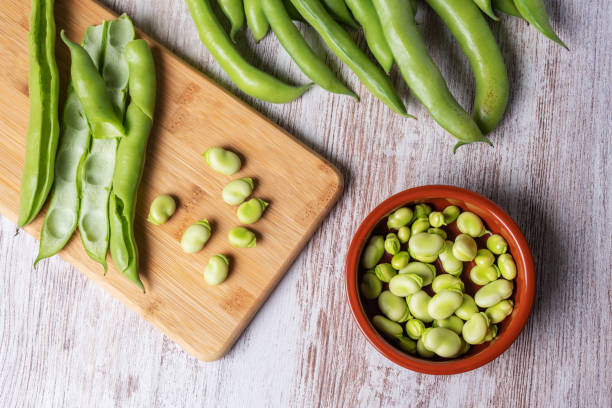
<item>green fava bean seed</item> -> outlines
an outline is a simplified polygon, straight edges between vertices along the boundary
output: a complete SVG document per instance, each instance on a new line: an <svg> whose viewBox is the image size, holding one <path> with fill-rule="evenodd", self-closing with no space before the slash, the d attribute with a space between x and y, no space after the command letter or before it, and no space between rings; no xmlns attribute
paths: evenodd
<svg viewBox="0 0 612 408"><path fill-rule="evenodd" d="M500 272L498 268L494 265L486 266L475 265L470 271L470 277L471 281L478 285L483 286L493 281L497 280L500 276Z"/></svg>
<svg viewBox="0 0 612 408"><path fill-rule="evenodd" d="M254 233L246 228L242 227L235 227L229 231L228 236L228 240L232 246L239 248L251 248L256 246L256 237Z"/></svg>
<svg viewBox="0 0 612 408"><path fill-rule="evenodd" d="M408 252L406 251L400 251L392 257L391 262L392 267L398 271L402 269L407 266L410 260L410 256Z"/></svg>
<svg viewBox="0 0 612 408"><path fill-rule="evenodd" d="M445 272L452 275L457 276L461 275L463 268L463 262L457 259L453 254L453 241L445 241L444 248L439 255L440 261Z"/></svg>
<svg viewBox="0 0 612 408"><path fill-rule="evenodd" d="M459 290L459 291L463 292L464 288L464 282L459 278L449 274L441 274L434 279L432 283L432 289L434 293L438 293L444 290L453 289Z"/></svg>
<svg viewBox="0 0 612 408"><path fill-rule="evenodd" d="M362 266L367 269L374 268L384 254L384 240L382 236L375 235L371 237L368 243L363 252L362 259Z"/></svg>
<svg viewBox="0 0 612 408"><path fill-rule="evenodd" d="M155 225L160 225L165 223L174 213L176 209L176 203L173 197L169 195L160 195L154 199L151 205L147 220L151 223Z"/></svg>
<svg viewBox="0 0 612 408"><path fill-rule="evenodd" d="M493 265L495 261L495 257L492 252L487 249L479 249L475 258L474 257L474 261L477 265L482 266L488 266Z"/></svg>
<svg viewBox="0 0 612 408"><path fill-rule="evenodd" d="M498 326L494 324L491 324L488 329L487 332L487 333L483 342L487 342L491 341L497 337L498 330Z"/></svg>
<svg viewBox="0 0 612 408"><path fill-rule="evenodd" d="M423 279L423 287L431 284L436 275L436 268L432 265L420 262L411 262L403 268L397 273L402 274L415 274L419 276Z"/></svg>
<svg viewBox="0 0 612 408"><path fill-rule="evenodd" d="M209 261L204 271L204 278L207 283L211 285L218 285L222 283L227 278L229 267L229 261L226 256L219 254L212 257Z"/></svg>
<svg viewBox="0 0 612 408"><path fill-rule="evenodd" d="M234 180L227 184L224 188L222 192L222 197L224 201L228 204L233 205L237 205L243 203L245 199L249 197L253 191L254 185L252 178L242 178L240 179Z"/></svg>
<svg viewBox="0 0 612 408"><path fill-rule="evenodd" d="M443 240L446 240L447 236L447 232L440 228L428 228L427 232L431 234L435 234L440 236Z"/></svg>
<svg viewBox="0 0 612 408"><path fill-rule="evenodd" d="M476 292L474 299L477 305L482 308L488 308L511 296L513 291L513 284L511 281L503 279L498 279L484 286Z"/></svg>
<svg viewBox="0 0 612 408"><path fill-rule="evenodd" d="M472 237L479 237L485 234L487 231L480 217L474 213L466 211L460 214L457 219L457 226L459 231Z"/></svg>
<svg viewBox="0 0 612 408"><path fill-rule="evenodd" d="M406 332L409 337L414 340L418 340L421 336L425 329L425 324L421 320L412 318L408 320L405 325Z"/></svg>
<svg viewBox="0 0 612 408"><path fill-rule="evenodd" d="M411 354L415 354L417 349L416 348L416 342L405 336L401 335L399 335L398 337L397 335L398 344L399 348L404 351Z"/></svg>
<svg viewBox="0 0 612 408"><path fill-rule="evenodd" d="M411 257L421 262L430 263L435 261L444 246L444 240L439 235L423 232L413 235L410 239L408 245Z"/></svg>
<svg viewBox="0 0 612 408"><path fill-rule="evenodd" d="M388 228L397 230L402 227L409 223L412 219L413 213L411 209L406 207L402 207L397 210L388 216L387 225Z"/></svg>
<svg viewBox="0 0 612 408"><path fill-rule="evenodd" d="M386 337L390 339L395 339L397 336L402 335L403 331L402 326L398 323L390 320L385 317L380 315L377 315L372 318L372 322L375 328L380 332Z"/></svg>
<svg viewBox="0 0 612 408"><path fill-rule="evenodd" d="M497 262L501 275L504 279L511 280L515 278L517 274L517 270L516 265L513 258L511 254L503 254L498 257Z"/></svg>
<svg viewBox="0 0 612 408"><path fill-rule="evenodd" d="M392 233L389 233L386 237L384 244L385 250L388 253L392 255L399 253L401 246L400 242L396 234Z"/></svg>
<svg viewBox="0 0 612 408"><path fill-rule="evenodd" d="M431 227L427 218L417 218L411 226L411 235L414 235L423 232L425 232Z"/></svg>
<svg viewBox="0 0 612 408"><path fill-rule="evenodd" d="M426 331L422 337L425 348L432 351L439 356L447 358L453 357L461 351L462 347L462 343L458 334L451 330L443 327L435 327Z"/></svg>
<svg viewBox="0 0 612 408"><path fill-rule="evenodd" d="M441 212L435 211L429 214L429 222L432 227L437 228L442 227L440 226L446 225L445 221L445 217L443 213Z"/></svg>
<svg viewBox="0 0 612 408"><path fill-rule="evenodd" d="M443 290L433 296L428 304L428 314L434 319L445 319L451 316L459 308L463 301L463 295L460 290L452 289L446 289L448 290Z"/></svg>
<svg viewBox="0 0 612 408"><path fill-rule="evenodd" d="M244 224L251 224L257 222L262 216L269 204L261 199L253 198L245 202L240 205L237 210L237 216L240 222Z"/></svg>
<svg viewBox="0 0 612 408"><path fill-rule="evenodd" d="M205 218L188 227L183 234L181 241L181 246L184 252L189 253L196 253L200 251L209 239L211 235L211 228L209 223Z"/></svg>
<svg viewBox="0 0 612 408"><path fill-rule="evenodd" d="M415 206L413 218L412 220L414 221L421 218L428 218L429 215L432 211L431 207L427 204L417 204Z"/></svg>
<svg viewBox="0 0 612 408"><path fill-rule="evenodd" d="M425 323L429 323L433 321L433 317L429 314L428 310L428 306L430 302L431 298L425 291L421 290L411 295L406 301L411 314L417 318Z"/></svg>
<svg viewBox="0 0 612 408"><path fill-rule="evenodd" d="M486 309L485 313L492 323L499 323L501 322L512 313L514 304L512 300L503 300L498 303Z"/></svg>
<svg viewBox="0 0 612 408"><path fill-rule="evenodd" d="M505 239L501 235L497 234L492 234L487 240L486 244L488 249L494 254L499 255L506 253L508 245Z"/></svg>
<svg viewBox="0 0 612 408"><path fill-rule="evenodd" d="M452 206L447 206L442 212L444 216L444 221L445 225L447 225L457 220L458 216L460 215L461 211L457 206L451 205Z"/></svg>
<svg viewBox="0 0 612 408"><path fill-rule="evenodd" d="M407 305L403 298L395 295L391 291L387 290L381 293L378 298L378 306L381 312L388 318L393 321L400 322L406 322L411 316Z"/></svg>
<svg viewBox="0 0 612 408"><path fill-rule="evenodd" d="M360 285L360 292L366 299L371 300L375 299L379 296L382 291L382 283L377 277L374 273L368 272L363 275L361 284Z"/></svg>
<svg viewBox="0 0 612 408"><path fill-rule="evenodd" d="M417 344L417 351L418 355L424 358L430 358L434 357L435 353L431 351L426 348L421 337L421 338L418 339Z"/></svg>
<svg viewBox="0 0 612 408"><path fill-rule="evenodd" d="M474 239L470 236L466 234L459 234L455 239L452 249L452 253L456 259L460 261L467 262L472 261L475 257L477 253L477 245Z"/></svg>
<svg viewBox="0 0 612 408"><path fill-rule="evenodd" d="M241 169L241 161L238 155L231 151L223 149L222 147L212 147L205 151L203 155L207 163L213 170L226 175L232 175Z"/></svg>
<svg viewBox="0 0 612 408"><path fill-rule="evenodd" d="M374 272L379 279L383 282L388 283L397 273L397 271L388 263L383 263L378 265L374 268Z"/></svg>
<svg viewBox="0 0 612 408"><path fill-rule="evenodd" d="M489 319L484 313L480 312L481 313L475 313L469 320L465 322L463 326L462 333L464 340L468 343L473 345L480 344L483 342L487 334L489 327Z"/></svg>
<svg viewBox="0 0 612 408"><path fill-rule="evenodd" d="M393 277L389 282L389 289L393 294L397 296L404 297L411 295L415 293L421 289L423 285L423 279L419 276L415 274L398 274Z"/></svg>
<svg viewBox="0 0 612 408"><path fill-rule="evenodd" d="M400 242L400 243L404 244L408 242L411 235L410 229L411 228L407 226L403 226L398 229L397 235Z"/></svg>
<svg viewBox="0 0 612 408"><path fill-rule="evenodd" d="M459 307L455 312L455 315L465 321L469 320L474 314L479 312L478 306L476 304L472 296L464 293L463 295L463 299L462 303Z"/></svg>
<svg viewBox="0 0 612 408"><path fill-rule="evenodd" d="M460 335L462 334L463 323L464 324L463 320L458 317L453 315L445 319L438 319L433 321L433 327L441 327L449 329Z"/></svg>

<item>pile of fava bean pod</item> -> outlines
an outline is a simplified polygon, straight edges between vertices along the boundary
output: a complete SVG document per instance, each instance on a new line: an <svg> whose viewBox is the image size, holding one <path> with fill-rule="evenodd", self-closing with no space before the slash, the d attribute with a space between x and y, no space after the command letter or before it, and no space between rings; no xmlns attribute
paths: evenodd
<svg viewBox="0 0 612 408"><path fill-rule="evenodd" d="M231 26L229 36L215 14L211 0L186 0L202 42L234 83L246 94L271 103L284 103L292 101L302 95L311 85L292 86L258 69L245 60L235 47L236 35L246 23L255 40L259 41L271 30L287 52L307 77L315 83L330 92L357 97L336 75L307 43L293 21L299 21L313 27L332 52L352 70L369 91L400 115L410 117L402 101L395 91L388 75L395 61L405 82L437 123L458 140L453 151L465 144L480 142L491 144L486 135L496 127L505 112L508 98L508 78L503 58L484 15L498 21L494 9L524 19L549 38L565 47L551 26L543 0L424 0L436 12L456 39L468 59L474 75L476 88L472 116L465 111L450 92L440 71L429 55L423 38L414 20L420 0L219 0L218 4ZM346 29L363 29L367 45L376 62L360 49Z"/></svg>
<svg viewBox="0 0 612 408"><path fill-rule="evenodd" d="M37 188L37 197L34 210L26 210L24 197L29 191L25 182L30 170L26 165L22 187L22 211L20 215L20 225L24 225L36 216L50 189L50 203L42 226L39 252L35 262L53 255L63 248L78 227L83 245L88 255L107 270L106 259L109 248L114 263L120 272L144 291L144 287L139 277L138 252L133 230L136 196L142 173L148 136L153 122L156 88L155 68L151 51L145 40L135 39L134 25L126 14L118 18L87 29L81 46L69 40L62 31L61 37L72 55L70 78L61 123L58 127L59 143L57 150L49 148L45 157L39 159L39 166L52 167L50 171L37 171L40 176L52 180ZM33 23L31 36L42 37L36 31L37 24ZM44 2L33 0L33 5Z"/></svg>

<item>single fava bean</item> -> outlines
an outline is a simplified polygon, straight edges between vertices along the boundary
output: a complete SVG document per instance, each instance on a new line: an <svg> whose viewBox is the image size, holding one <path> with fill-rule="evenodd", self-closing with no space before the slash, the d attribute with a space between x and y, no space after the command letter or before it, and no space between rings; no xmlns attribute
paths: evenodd
<svg viewBox="0 0 612 408"><path fill-rule="evenodd" d="M489 326L489 320L485 313L479 312L481 313L475 313L469 320L465 322L463 326L462 333L464 340L468 343L473 345L480 344L483 342L488 332Z"/></svg>
<svg viewBox="0 0 612 408"><path fill-rule="evenodd" d="M414 340L418 340L421 336L425 329L425 325L422 321L418 319L412 318L407 321L405 325L406 332L409 337Z"/></svg>
<svg viewBox="0 0 612 408"><path fill-rule="evenodd" d="M422 337L423 344L426 348L441 357L450 358L458 354L462 348L462 343L458 334L451 330L443 327L437 327L426 330Z"/></svg>
<svg viewBox="0 0 612 408"><path fill-rule="evenodd" d="M432 211L431 207L427 204L421 203L423 204L419 204L415 205L414 214L412 220L414 221L421 218L428 218L429 215Z"/></svg>
<svg viewBox="0 0 612 408"><path fill-rule="evenodd" d="M406 298L407 303L411 314L418 319L426 323L431 323L434 319L429 313L428 308L431 298L425 291L421 290Z"/></svg>
<svg viewBox="0 0 612 408"><path fill-rule="evenodd" d="M398 229L397 235L400 242L400 243L404 244L408 242L411 234L410 229L411 228L407 226L403 226Z"/></svg>
<svg viewBox="0 0 612 408"><path fill-rule="evenodd" d="M386 237L384 244L385 251L391 255L394 255L400 252L401 246L401 244L396 234L392 233L388 233Z"/></svg>
<svg viewBox="0 0 612 408"><path fill-rule="evenodd" d="M417 351L418 355L424 358L430 358L434 357L435 353L431 351L426 348L421 337L421 338L418 339L417 344Z"/></svg>
<svg viewBox="0 0 612 408"><path fill-rule="evenodd" d="M445 241L444 247L442 251L440 252L439 257L442 267L446 273L457 276L461 275L463 268L463 262L457 259L453 254L453 241Z"/></svg>
<svg viewBox="0 0 612 408"><path fill-rule="evenodd" d="M464 293L463 295L463 299L462 303L459 307L455 312L455 315L465 321L469 320L474 314L479 312L479 309L472 296Z"/></svg>
<svg viewBox="0 0 612 408"><path fill-rule="evenodd" d="M378 297L378 304L379 310L389 319L401 323L407 321L411 317L408 306L403 298L395 295L388 290L382 292Z"/></svg>
<svg viewBox="0 0 612 408"><path fill-rule="evenodd" d="M458 317L453 315L445 319L436 319L433 323L433 327L443 327L451 330L460 335L462 334L463 323L464 324L463 320Z"/></svg>
<svg viewBox="0 0 612 408"><path fill-rule="evenodd" d="M398 341L398 346L401 350L410 354L416 354L417 350L417 346L415 341L405 336L401 335L400 335L396 337Z"/></svg>
<svg viewBox="0 0 612 408"><path fill-rule="evenodd" d="M214 170L225 175L232 175L241 169L241 161L238 155L231 151L223 149L222 147L213 147L206 150L203 154L204 157L209 166Z"/></svg>
<svg viewBox="0 0 612 408"><path fill-rule="evenodd" d="M397 271L388 263L383 263L378 265L374 268L374 272L380 281L387 283L397 274Z"/></svg>
<svg viewBox="0 0 612 408"><path fill-rule="evenodd" d="M425 232L421 232L412 236L409 241L408 246L411 257L421 262L430 263L435 261L444 246L444 240L439 235L433 234L429 234Z"/></svg>
<svg viewBox="0 0 612 408"><path fill-rule="evenodd" d="M470 277L471 281L477 285L483 286L493 281L497 280L500 276L500 271L496 265L483 266L479 265L475 265L470 271Z"/></svg>
<svg viewBox="0 0 612 408"><path fill-rule="evenodd" d="M428 233L433 234L439 235L443 240L446 240L448 236L446 232L443 229L439 228L428 228L427 231Z"/></svg>
<svg viewBox="0 0 612 408"><path fill-rule="evenodd" d="M392 257L391 262L392 267L398 271L402 269L407 266L410 260L410 256L408 252L406 251L400 251Z"/></svg>
<svg viewBox="0 0 612 408"><path fill-rule="evenodd" d="M427 218L418 218L412 223L411 228L411 235L414 236L414 235L420 233L425 232L431 227Z"/></svg>
<svg viewBox="0 0 612 408"><path fill-rule="evenodd" d="M360 285L360 292L366 299L371 300L375 299L379 296L382 291L382 282L378 279L374 273L368 272L363 275L361 284Z"/></svg>
<svg viewBox="0 0 612 408"><path fill-rule="evenodd" d="M491 341L497 337L498 330L498 326L494 324L491 324L488 329L487 333L483 342L487 342Z"/></svg>
<svg viewBox="0 0 612 408"><path fill-rule="evenodd" d="M420 276L423 280L423 287L431 284L436 275L436 270L434 265L424 263L420 262L410 262L403 268L397 273L402 274L408 274L412 273Z"/></svg>
<svg viewBox="0 0 612 408"><path fill-rule="evenodd" d="M452 248L452 252L456 259L460 261L467 262L471 261L475 258L478 249L475 240L470 236L466 234L460 234L456 237Z"/></svg>
<svg viewBox="0 0 612 408"><path fill-rule="evenodd" d="M413 216L413 211L407 207L403 207L398 209L394 212L388 216L387 222L387 226L389 229L393 229L397 230L402 227L406 225L411 221Z"/></svg>
<svg viewBox="0 0 612 408"><path fill-rule="evenodd" d="M181 246L184 252L193 254L199 252L204 246L211 236L211 228L209 222L205 219L198 221L187 228L183 234L181 241Z"/></svg>
<svg viewBox="0 0 612 408"><path fill-rule="evenodd" d="M229 269L229 261L226 256L219 254L210 258L210 259L204 271L204 278L207 283L214 286L221 284L227 277Z"/></svg>
<svg viewBox="0 0 612 408"><path fill-rule="evenodd" d="M497 261L497 265L499 268L501 275L504 279L511 280L515 278L517 274L517 270L515 262L511 254L503 254L498 257Z"/></svg>
<svg viewBox="0 0 612 408"><path fill-rule="evenodd" d="M160 195L155 198L151 204L149 213L147 219L149 222L155 225L159 225L163 224L173 215L176 210L176 203L173 197L169 195Z"/></svg>
<svg viewBox="0 0 612 408"><path fill-rule="evenodd" d="M390 339L394 339L398 336L403 334L403 330L402 326L398 323L390 320L385 317L380 315L377 315L372 318L372 322L375 328L380 332L386 337Z"/></svg>
<svg viewBox="0 0 612 408"><path fill-rule="evenodd" d="M475 258L474 257L474 261L477 265L482 266L489 266L494 264L495 262L495 257L492 252L487 249L479 249Z"/></svg>
<svg viewBox="0 0 612 408"><path fill-rule="evenodd" d="M445 319L453 315L463 302L463 295L461 291L454 289L446 289L448 290L443 290L433 296L428 304L428 314L434 319Z"/></svg>
<svg viewBox="0 0 612 408"><path fill-rule="evenodd" d="M485 234L487 231L480 217L474 213L466 211L460 214L457 219L457 226L460 232L468 235L472 237L479 237Z"/></svg>
<svg viewBox="0 0 612 408"><path fill-rule="evenodd" d="M389 289L393 294L397 296L404 297L411 295L417 292L422 288L423 284L423 279L419 275L413 274L396 274L389 282Z"/></svg>
<svg viewBox="0 0 612 408"><path fill-rule="evenodd" d="M513 291L513 284L511 281L503 279L498 279L484 286L478 290L474 296L474 299L477 305L482 308L488 308L511 296Z"/></svg>
<svg viewBox="0 0 612 408"><path fill-rule="evenodd" d="M505 239L501 235L497 234L492 234L494 235L489 236L486 243L488 249L494 254L499 255L506 253L508 245Z"/></svg>
<svg viewBox="0 0 612 408"><path fill-rule="evenodd" d="M233 205L238 205L244 202L244 200L252 194L254 186L254 181L250 178L241 178L230 182L225 186L222 192L222 197L224 201L228 204Z"/></svg>
<svg viewBox="0 0 612 408"><path fill-rule="evenodd" d="M384 254L384 240L382 236L375 235L371 237L368 243L363 252L362 259L362 266L366 269L370 269L375 267Z"/></svg>
<svg viewBox="0 0 612 408"><path fill-rule="evenodd" d="M492 323L499 323L506 319L512 312L514 304L512 300L502 300L496 304L486 309L485 313Z"/></svg>
<svg viewBox="0 0 612 408"><path fill-rule="evenodd" d="M457 206L451 205L452 206L447 206L442 212L444 216L444 221L445 225L447 225L453 222L457 219L461 212L461 211Z"/></svg>
<svg viewBox="0 0 612 408"><path fill-rule="evenodd" d="M443 213L442 212L434 211L429 214L429 223L432 227L437 228L446 225L445 221L445 217Z"/></svg>
<svg viewBox="0 0 612 408"><path fill-rule="evenodd" d="M251 224L257 222L261 218L269 203L257 198L253 198L245 202L240 205L237 210L237 216L240 222L244 224Z"/></svg>
<svg viewBox="0 0 612 408"><path fill-rule="evenodd" d="M235 227L230 230L228 234L228 240L231 245L238 248L251 248L256 246L256 237L254 233L246 228L242 227Z"/></svg>
<svg viewBox="0 0 612 408"><path fill-rule="evenodd" d="M444 290L455 289L463 292L465 287L463 281L459 278L455 276L448 274L441 274L436 277L433 281L431 286L434 293L439 293Z"/></svg>

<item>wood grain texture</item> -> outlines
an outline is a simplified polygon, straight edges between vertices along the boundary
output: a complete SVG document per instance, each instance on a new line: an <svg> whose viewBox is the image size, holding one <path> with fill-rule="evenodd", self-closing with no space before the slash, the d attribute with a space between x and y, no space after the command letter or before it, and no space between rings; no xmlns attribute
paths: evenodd
<svg viewBox="0 0 612 408"><path fill-rule="evenodd" d="M346 178L345 194L228 355L214 363L200 363L57 256L32 270L38 242L4 218L0 225L0 396L1 406L239 407L355 407L400 406L491 407L611 407L612 353L611 295L612 205L609 99L612 92L611 7L608 1L546 0L554 26L572 51L564 51L521 21L507 16L492 26L507 63L511 85L509 109L499 129L491 136L496 148L476 146L451 154L452 140L438 128L408 92L394 69L393 80L418 122L401 119L367 93L350 72L327 53L328 60L361 96L361 103L314 89L292 104L276 106L241 97L338 166ZM367 343L352 320L344 292L343 263L351 237L363 217L384 198L406 188L429 183L448 183L471 189L497 202L516 220L531 245L536 265L538 289L532 316L516 342L493 363L469 373L445 377L421 375L399 368L382 357ZM236 91L201 45L182 0L106 0L115 11L129 13L139 27L221 83ZM421 5L418 17L432 54L461 103L469 108L474 86L466 60L434 14ZM241 33L241 49L259 66L300 83L306 81L271 35L255 47L249 33ZM326 52L311 30L302 29L317 51Z"/></svg>
<svg viewBox="0 0 612 408"><path fill-rule="evenodd" d="M275 286L337 199L342 189L342 179L331 165L244 104L233 97L159 45L152 43L158 78L157 113L148 148L146 165L137 206L135 228L140 249L140 273L147 292L143 293L111 267L105 277L101 267L86 256L79 239L76 235L60 255L199 359L209 361L217 359L226 353ZM0 71L12 73L0 75L0 122L5 123L0 140L0 211L12 221L17 218L20 174L22 170L28 107L27 99L21 91L27 82L27 31L18 23L29 15L27 3L15 1L0 10L0 30L7 33L2 39L3 51L13 56L0 59ZM213 145L227 147L243 155L243 167L233 178L251 176L256 183L254 195L271 203L261 221L249 227L259 236L256 248L240 249L231 247L227 240L228 231L238 224L235 206L226 205L221 198L221 190L231 178L214 172L200 154ZM57 25L73 38L82 37L86 27L113 18L109 11L90 1L63 0L56 2ZM213 234L204 250L194 255L184 254L180 248L181 235L189 225L203 218L210 220ZM171 194L179 202L177 213L164 226L155 226L145 221L150 203L160 194ZM210 257L221 252L230 259L230 275L223 285L214 288L203 281L202 272ZM36 222L25 228L31 234L39 238L43 216L39 216ZM57 64L67 72L69 64L65 46ZM18 118L19 122L9 123L12 118Z"/></svg>

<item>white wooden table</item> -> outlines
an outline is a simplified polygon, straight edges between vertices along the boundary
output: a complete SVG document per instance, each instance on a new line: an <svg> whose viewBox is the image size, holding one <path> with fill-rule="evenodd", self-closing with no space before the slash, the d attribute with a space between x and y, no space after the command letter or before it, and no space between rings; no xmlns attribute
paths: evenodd
<svg viewBox="0 0 612 408"><path fill-rule="evenodd" d="M611 407L612 364L611 283L612 228L610 79L612 75L612 8L607 0L588 2L547 0L553 23L572 51L561 49L521 21L507 17L492 25L507 63L511 85L510 104L504 120L492 137L495 149L473 145L451 154L452 140L434 124L394 71L394 81L418 122L400 118L372 97L345 67L339 70L361 97L361 104L314 89L293 104L274 106L244 98L339 167L346 178L346 193L226 358L209 364L197 361L57 256L32 269L38 242L0 216L0 407L92 406L149 407L209 406L230 407L476 406ZM444 377L422 375L400 368L379 355L361 335L351 317L344 290L343 262L352 234L368 211L389 195L413 186L434 183L452 184L474 190L497 202L517 221L531 245L536 264L538 289L532 316L517 341L494 362L470 373ZM127 12L142 29L217 80L235 91L198 39L184 2L177 0L105 0L114 10ZM432 12L421 6L419 17L432 54L462 105L470 107L473 83L465 58ZM251 40L242 47L249 59L271 72L301 83L305 79L271 35L255 47ZM311 30L304 31L320 52L326 52ZM328 54L328 62L338 68L341 64Z"/></svg>

